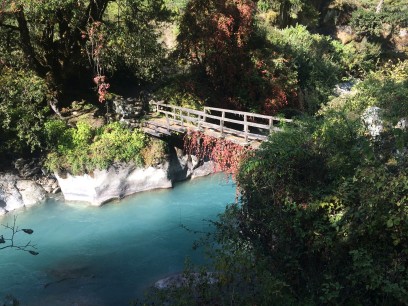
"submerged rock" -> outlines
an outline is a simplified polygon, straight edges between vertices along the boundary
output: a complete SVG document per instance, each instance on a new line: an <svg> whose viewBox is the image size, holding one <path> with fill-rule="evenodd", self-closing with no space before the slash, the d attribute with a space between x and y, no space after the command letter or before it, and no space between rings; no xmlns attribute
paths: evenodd
<svg viewBox="0 0 408 306"><path fill-rule="evenodd" d="M194 179L200 177L206 176L211 174L215 172L216 165L215 164L213 161L204 161L204 162L192 171L191 179Z"/></svg>
<svg viewBox="0 0 408 306"><path fill-rule="evenodd" d="M218 273L214 272L210 272L202 273L192 272L194 273L185 273L173 275L166 278L160 280L155 283L154 287L157 289L164 290L162 289L179 288L189 286L195 286L200 283L210 284L216 284L218 281Z"/></svg>

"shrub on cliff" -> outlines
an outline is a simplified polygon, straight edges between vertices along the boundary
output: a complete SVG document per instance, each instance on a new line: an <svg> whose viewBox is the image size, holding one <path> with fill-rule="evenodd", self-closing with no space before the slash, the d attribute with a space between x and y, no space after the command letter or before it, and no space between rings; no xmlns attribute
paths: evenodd
<svg viewBox="0 0 408 306"><path fill-rule="evenodd" d="M144 133L138 130L131 131L117 122L111 123L100 128L94 129L87 123L79 122L75 128L66 128L64 123L60 121L50 121L46 123L46 130L47 140L51 147L51 151L47 157L46 166L53 171L66 170L74 174L91 172L96 169L104 169L115 162L133 162L137 165L143 165L143 160L141 150L147 145L147 138Z"/></svg>

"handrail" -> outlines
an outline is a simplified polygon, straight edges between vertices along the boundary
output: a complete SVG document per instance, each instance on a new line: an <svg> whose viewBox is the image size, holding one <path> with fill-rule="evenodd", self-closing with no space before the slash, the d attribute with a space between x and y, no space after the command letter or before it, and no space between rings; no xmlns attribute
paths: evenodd
<svg viewBox="0 0 408 306"><path fill-rule="evenodd" d="M223 135L225 130L230 133L235 131L242 136L242 131L230 127L226 128L224 123L231 123L238 124L243 126L243 133L246 141L248 141L248 136L259 135L260 138L264 139L266 135L250 133L250 127L265 130L269 133L278 129L274 125L274 121L291 122L293 120L283 118L259 114L212 107L204 107L203 111L195 110L174 105L171 105L160 102L151 102L151 104L156 105L156 112L165 115L166 119L167 131L170 132L170 126L174 123L180 124L183 129L185 122L197 127L200 131L203 125L208 125L207 119L219 120L219 125L212 123L211 127L220 131L221 135ZM248 121L249 118L267 120L269 124L265 124ZM226 114L238 115L244 117L242 121L226 117ZM211 114L211 111L220 112L222 115L217 115Z"/></svg>
<svg viewBox="0 0 408 306"><path fill-rule="evenodd" d="M256 113L247 112L232 110L219 108L211 107L204 107L204 112L207 112L207 110L212 110L222 112L229 113L237 115L246 115L249 117L259 118L266 119L272 119L278 121L292 122L292 120L290 119L283 118L274 116L258 114Z"/></svg>

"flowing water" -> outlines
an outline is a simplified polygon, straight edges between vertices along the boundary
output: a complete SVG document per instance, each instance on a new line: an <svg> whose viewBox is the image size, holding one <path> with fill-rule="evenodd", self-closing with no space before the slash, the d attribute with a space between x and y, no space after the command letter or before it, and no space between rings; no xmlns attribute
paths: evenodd
<svg viewBox="0 0 408 306"><path fill-rule="evenodd" d="M129 305L129 302L143 297L143 293L159 279L182 271L187 256L195 263L203 263L205 259L202 250L194 251L191 244L201 236L188 231L184 227L195 231L208 232L211 228L205 219L213 219L224 210L226 205L234 201L236 188L221 175L215 175L179 184L173 189L141 193L116 203L111 203L98 208L85 206L78 204L68 204L50 200L45 203L18 213L17 223L24 228L31 228L35 231L32 237L20 232L18 236L25 241L29 238L37 245L39 255L33 256L25 252L7 249L0 251L0 303L8 293L15 297L24 305ZM3 218L0 223L12 222L12 213ZM8 234L4 228L0 228L0 234Z"/></svg>

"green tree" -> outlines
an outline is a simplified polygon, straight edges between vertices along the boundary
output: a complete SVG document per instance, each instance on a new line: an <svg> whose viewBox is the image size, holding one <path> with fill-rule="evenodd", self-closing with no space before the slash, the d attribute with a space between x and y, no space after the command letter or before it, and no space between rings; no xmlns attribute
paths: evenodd
<svg viewBox="0 0 408 306"><path fill-rule="evenodd" d="M0 136L0 153L3 157L13 157L35 151L42 147L42 128L45 121L48 109L46 101L47 99L47 87L45 81L29 71L27 72L17 71L6 68L0 69Z"/></svg>
<svg viewBox="0 0 408 306"><path fill-rule="evenodd" d="M291 65L281 54L273 53L262 32L258 31L255 21L256 4L252 1L235 1L229 0L223 1L201 0L189 2L180 22L180 33L178 37L178 52L189 66L192 77L199 80L199 86L206 85L216 94L216 98L211 100L210 103L228 107L261 111L267 113L275 113L287 104L294 94L294 85L292 76Z"/></svg>
<svg viewBox="0 0 408 306"><path fill-rule="evenodd" d="M317 121L303 122L299 128L274 135L255 155L243 164L238 181L243 193L242 206L231 209L229 215L234 215L224 227L231 223L230 232L234 232L234 227L239 229L239 235L231 234L240 243L247 246L245 250L262 263L259 270L266 269L274 280L283 282L290 289L286 293L300 303L358 304L373 305L381 303L398 305L406 303L408 296L408 284L406 255L408 251L408 200L407 195L408 181L406 148L408 144L408 131L395 124L407 115L404 107L407 103L406 97L395 100L406 88L407 71L405 62L375 73L357 87L360 92L345 98L335 100L322 110ZM382 110L382 131L378 137L371 136L362 116L369 106L379 106ZM251 284L259 290L267 290L256 279L263 279L264 273L256 276ZM385 101L383 94L391 97Z"/></svg>
<svg viewBox="0 0 408 306"><path fill-rule="evenodd" d="M400 124L407 115L407 97L395 98L406 89L407 70L405 62L385 68L373 74L359 85L357 93L341 98L335 99L321 110L316 117L298 121L298 126L273 135L250 157L242 163L237 179L242 196L238 204L231 205L215 224L217 228L213 252L215 267L219 271L218 283L214 285L205 284L190 288L180 296L194 301L199 296L206 300L203 304L272 305L405 305L408 299L408 171L408 130ZM382 110L382 132L374 137L362 118L368 107L380 106ZM384 100L384 95L390 95L389 100Z"/></svg>
<svg viewBox="0 0 408 306"><path fill-rule="evenodd" d="M112 62L117 64L116 68L122 64L135 68L142 63L141 57L151 66L157 56L156 52L159 48L155 39L158 35L154 33L154 22L162 20L168 17L161 0L140 1L136 0L123 1L101 0L74 0L30 1L14 0L12 1L3 1L0 10L0 29L6 39L1 41L1 48L4 52L1 56L2 63L9 66L16 66L16 57L23 63L18 63L19 67L31 69L38 76L46 80L49 87L56 94L65 88L78 86L93 74L102 74L100 69L112 68ZM135 74L141 79L152 77L152 73L146 67L142 67ZM119 9L114 19L109 8L114 5ZM130 38L129 45L123 39ZM108 59L113 57L114 60L109 63ZM90 69L90 64L94 69Z"/></svg>

